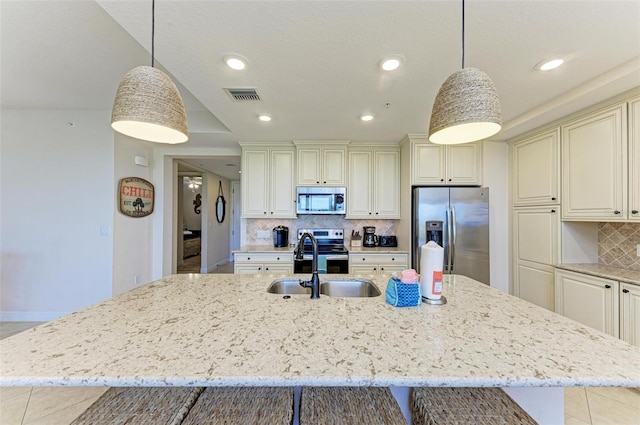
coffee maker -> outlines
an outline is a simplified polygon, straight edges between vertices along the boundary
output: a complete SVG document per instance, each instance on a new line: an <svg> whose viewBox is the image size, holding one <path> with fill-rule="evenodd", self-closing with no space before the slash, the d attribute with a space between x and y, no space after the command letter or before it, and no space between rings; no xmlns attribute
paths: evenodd
<svg viewBox="0 0 640 425"><path fill-rule="evenodd" d="M288 227L280 225L273 228L273 243L275 248L282 247L287 247L289 242L289 231Z"/></svg>
<svg viewBox="0 0 640 425"><path fill-rule="evenodd" d="M364 226L363 228L364 232L362 245L364 246L362 247L376 247L378 242L378 238L375 234L375 227L371 226Z"/></svg>

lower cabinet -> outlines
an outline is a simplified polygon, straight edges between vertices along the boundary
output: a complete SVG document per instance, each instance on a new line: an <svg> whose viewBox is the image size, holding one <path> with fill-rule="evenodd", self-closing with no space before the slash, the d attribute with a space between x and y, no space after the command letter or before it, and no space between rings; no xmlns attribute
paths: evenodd
<svg viewBox="0 0 640 425"><path fill-rule="evenodd" d="M615 337L620 337L619 326L620 321L619 312L619 285L617 281L565 270L555 269L555 312Z"/></svg>
<svg viewBox="0 0 640 425"><path fill-rule="evenodd" d="M555 297L554 288L554 268L551 266L523 260L519 260L515 264L516 269L514 274L516 285L515 292L518 297L532 303L554 312L554 301Z"/></svg>
<svg viewBox="0 0 640 425"><path fill-rule="evenodd" d="M640 346L640 286L620 282L620 337L625 341L636 346Z"/></svg>
<svg viewBox="0 0 640 425"><path fill-rule="evenodd" d="M368 253L364 254L349 254L349 272L352 274L391 274L395 272L399 273L408 268L408 254L383 254Z"/></svg>
<svg viewBox="0 0 640 425"><path fill-rule="evenodd" d="M235 253L234 273L239 274L293 274L293 254L261 253Z"/></svg>

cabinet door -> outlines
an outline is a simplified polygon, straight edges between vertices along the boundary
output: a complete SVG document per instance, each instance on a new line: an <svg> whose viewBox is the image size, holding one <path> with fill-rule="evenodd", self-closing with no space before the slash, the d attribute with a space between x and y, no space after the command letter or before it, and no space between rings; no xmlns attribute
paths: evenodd
<svg viewBox="0 0 640 425"><path fill-rule="evenodd" d="M378 269L378 265L373 265L369 264L371 265L350 265L350 274L379 274Z"/></svg>
<svg viewBox="0 0 640 425"><path fill-rule="evenodd" d="M630 102L629 144L628 152L629 154L629 216L630 221L640 221L640 98L636 98Z"/></svg>
<svg viewBox="0 0 640 425"><path fill-rule="evenodd" d="M552 265L558 263L559 259L559 230L560 218L556 207L530 207L514 209L513 214L513 249L515 262L523 260L548 265Z"/></svg>
<svg viewBox="0 0 640 425"><path fill-rule="evenodd" d="M512 147L512 158L513 170L512 181L514 206L560 204L559 193L560 189L559 170L560 166L559 157L559 128L516 143Z"/></svg>
<svg viewBox="0 0 640 425"><path fill-rule="evenodd" d="M346 149L342 148L324 148L322 152L322 184L329 186L345 186L346 179L345 166Z"/></svg>
<svg viewBox="0 0 640 425"><path fill-rule="evenodd" d="M434 185L442 185L446 184L445 179L445 146L428 143L414 143L412 151L413 171L412 184L417 185L425 184Z"/></svg>
<svg viewBox="0 0 640 425"><path fill-rule="evenodd" d="M303 148L305 149L297 148L297 161L298 185L303 186L316 186L321 184L321 149Z"/></svg>
<svg viewBox="0 0 640 425"><path fill-rule="evenodd" d="M625 341L636 346L640 346L640 286L624 283L620 283L620 289L621 295L620 302L621 338Z"/></svg>
<svg viewBox="0 0 640 425"><path fill-rule="evenodd" d="M373 198L372 191L372 151L351 151L349 154L349 181L347 197L347 218L372 218L372 202Z"/></svg>
<svg viewBox="0 0 640 425"><path fill-rule="evenodd" d="M269 154L268 150L244 150L242 156L243 161L241 178L242 194L242 215L246 218L263 218L267 216L268 202L268 189L269 177L268 168Z"/></svg>
<svg viewBox="0 0 640 425"><path fill-rule="evenodd" d="M609 221L626 219L627 167L626 103L600 112L568 124L562 127L562 172L563 190L562 219L599 220L605 219Z"/></svg>
<svg viewBox="0 0 640 425"><path fill-rule="evenodd" d="M482 167L482 159L481 142L476 142L446 147L446 175L445 180L447 184L454 184L477 185L481 185Z"/></svg>
<svg viewBox="0 0 640 425"><path fill-rule="evenodd" d="M552 266L524 261L516 261L515 265L514 280L514 292L516 296L529 302L554 312L554 299L555 295L554 280L554 270Z"/></svg>
<svg viewBox="0 0 640 425"><path fill-rule="evenodd" d="M400 166L399 151L380 151L376 150L374 154L374 182L373 186L374 196L374 218L385 219L400 219Z"/></svg>
<svg viewBox="0 0 640 425"><path fill-rule="evenodd" d="M235 264L234 267L234 273L237 274L261 274L262 272L262 264Z"/></svg>
<svg viewBox="0 0 640 425"><path fill-rule="evenodd" d="M293 264L281 264L265 263L263 269L263 274L293 274Z"/></svg>
<svg viewBox="0 0 640 425"><path fill-rule="evenodd" d="M295 198L294 167L294 150L280 151L271 151L270 172L270 203L269 216L283 218L296 218Z"/></svg>
<svg viewBox="0 0 640 425"><path fill-rule="evenodd" d="M555 311L560 314L615 337L619 336L618 282L588 275L562 270L556 270L555 277Z"/></svg>

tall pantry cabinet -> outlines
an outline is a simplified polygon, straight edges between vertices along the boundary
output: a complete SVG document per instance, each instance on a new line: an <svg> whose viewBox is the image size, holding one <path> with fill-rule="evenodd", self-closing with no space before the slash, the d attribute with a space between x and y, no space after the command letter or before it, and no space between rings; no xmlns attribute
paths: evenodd
<svg viewBox="0 0 640 425"><path fill-rule="evenodd" d="M513 279L513 289L514 295L547 309L554 311L554 264L559 261L560 238L559 234L560 222L560 164L559 127L518 140L510 146L512 166L511 173L513 209L512 225Z"/></svg>

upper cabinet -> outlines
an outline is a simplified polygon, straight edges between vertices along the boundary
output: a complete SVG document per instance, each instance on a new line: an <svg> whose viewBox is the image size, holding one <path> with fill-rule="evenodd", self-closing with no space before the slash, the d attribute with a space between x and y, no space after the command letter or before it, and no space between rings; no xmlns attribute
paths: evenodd
<svg viewBox="0 0 640 425"><path fill-rule="evenodd" d="M400 219L400 152L398 146L380 146L375 148L354 148L349 150L348 157L349 176L348 181L347 206L347 219Z"/></svg>
<svg viewBox="0 0 640 425"><path fill-rule="evenodd" d="M629 157L629 209L629 221L640 221L640 96L631 100L629 104L629 147L628 151Z"/></svg>
<svg viewBox="0 0 640 425"><path fill-rule="evenodd" d="M627 184L628 180L627 165L627 104L623 103L586 116L562 126L562 185L563 191L562 220L599 221L626 221L631 213L627 211Z"/></svg>
<svg viewBox="0 0 640 425"><path fill-rule="evenodd" d="M297 184L300 186L346 186L346 166L347 146L349 142L302 142L296 141L297 161Z"/></svg>
<svg viewBox="0 0 640 425"><path fill-rule="evenodd" d="M482 185L482 142L478 142L455 145L441 145L430 143L426 136L408 135L411 142L412 162L411 185Z"/></svg>
<svg viewBox="0 0 640 425"><path fill-rule="evenodd" d="M296 218L294 172L295 172L295 151L292 145L277 146L272 145L268 148L261 146L242 144L242 171L241 178L242 200L242 218Z"/></svg>
<svg viewBox="0 0 640 425"><path fill-rule="evenodd" d="M560 203L560 150L559 139L560 129L556 128L527 138L511 144L513 203L514 207L525 206L551 205Z"/></svg>

